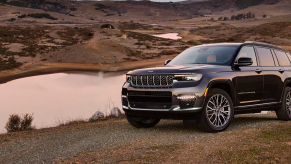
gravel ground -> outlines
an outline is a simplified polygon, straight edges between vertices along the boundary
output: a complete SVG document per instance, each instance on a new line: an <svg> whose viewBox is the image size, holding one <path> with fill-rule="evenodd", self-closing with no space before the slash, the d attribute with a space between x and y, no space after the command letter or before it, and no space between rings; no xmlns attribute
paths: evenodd
<svg viewBox="0 0 291 164"><path fill-rule="evenodd" d="M225 143L233 141L238 141L243 138L251 136L258 131L264 129L273 128L283 122L276 119L276 114L258 114L240 115L236 116L230 127L224 132L213 134L203 132L197 129L196 125L183 125L182 121L162 120L156 127L149 129L137 129L130 126L125 119L119 120L112 120L96 123L90 123L45 129L0 135L0 163L71 163L77 162L110 163L122 163L133 162L140 158L150 154L149 159L143 159L148 162L159 161L168 163L172 163L170 155L171 153L179 163L184 158L189 159L193 159L197 162L202 159L199 155L191 157L191 152L206 153L211 153L215 145L224 147L228 149ZM173 153L177 153L186 154L183 156L179 156L179 161ZM187 150L183 149L187 146Z"/></svg>

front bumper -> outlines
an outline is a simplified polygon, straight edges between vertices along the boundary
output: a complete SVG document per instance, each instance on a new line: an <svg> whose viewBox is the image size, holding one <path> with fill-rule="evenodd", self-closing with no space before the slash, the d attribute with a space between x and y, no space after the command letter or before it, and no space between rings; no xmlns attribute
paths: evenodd
<svg viewBox="0 0 291 164"><path fill-rule="evenodd" d="M180 88L137 88L131 87L129 83L125 83L122 89L123 109L127 115L144 117L148 117L164 119L176 119L195 118L201 114L202 109L205 97L204 96L205 88L190 87ZM171 106L163 108L154 108L152 109L148 107L146 108L139 107L135 107L130 103L131 99L129 94L127 94L131 92L170 92ZM189 107L185 106L181 106L181 99L177 98L184 95L192 95L196 97L193 105L192 103ZM142 101L147 101L147 97L143 98L142 97ZM155 97L156 101L158 101L159 97ZM125 98L127 102L124 102Z"/></svg>

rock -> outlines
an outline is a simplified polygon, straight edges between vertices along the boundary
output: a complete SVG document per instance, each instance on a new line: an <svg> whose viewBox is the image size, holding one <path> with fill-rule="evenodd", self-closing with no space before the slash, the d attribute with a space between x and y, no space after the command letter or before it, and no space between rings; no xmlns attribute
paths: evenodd
<svg viewBox="0 0 291 164"><path fill-rule="evenodd" d="M127 39L127 35L122 35L121 38L125 40Z"/></svg>
<svg viewBox="0 0 291 164"><path fill-rule="evenodd" d="M105 118L104 117L104 114L102 112L98 111L94 114L94 115L89 118L89 121L95 121L101 119Z"/></svg>
<svg viewBox="0 0 291 164"><path fill-rule="evenodd" d="M115 107L111 109L111 111L110 115L115 117L119 117L121 114L121 112L119 108L117 107Z"/></svg>

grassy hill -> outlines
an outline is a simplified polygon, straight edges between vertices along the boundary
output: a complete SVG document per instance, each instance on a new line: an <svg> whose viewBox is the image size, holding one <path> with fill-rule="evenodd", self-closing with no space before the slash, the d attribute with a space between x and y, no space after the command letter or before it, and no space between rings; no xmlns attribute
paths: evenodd
<svg viewBox="0 0 291 164"><path fill-rule="evenodd" d="M113 64L128 61L140 61L146 59L154 59L177 54L190 46L204 43L227 42L243 42L247 40L261 41L289 47L291 43L290 25L291 19L290 0L260 0L256 1L242 0L217 0L193 2L189 1L174 3L166 3L139 1L124 1L120 2L108 1L81 1L75 2L51 0L0 0L0 61L6 65L2 70L16 67L36 64L51 63ZM235 20L224 20L218 18L230 17L234 15L250 13L256 14L255 18ZM181 40L174 40L158 38L152 35L177 32L182 38ZM104 24L114 25L115 29L103 29L99 27Z"/></svg>

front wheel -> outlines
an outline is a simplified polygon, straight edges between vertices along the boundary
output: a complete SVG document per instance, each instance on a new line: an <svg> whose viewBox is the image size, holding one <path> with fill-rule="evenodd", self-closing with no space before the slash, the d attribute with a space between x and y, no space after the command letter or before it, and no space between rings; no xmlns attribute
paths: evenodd
<svg viewBox="0 0 291 164"><path fill-rule="evenodd" d="M290 87L286 87L284 93L282 103L282 105L280 109L276 111L276 113L277 117L281 120L287 121L291 120L291 89Z"/></svg>
<svg viewBox="0 0 291 164"><path fill-rule="evenodd" d="M223 90L219 89L211 89L206 97L204 106L203 111L200 117L198 122L198 126L201 130L209 132L217 132L225 130L230 124L230 123L233 118L234 113L233 104L231 99L227 92Z"/></svg>
<svg viewBox="0 0 291 164"><path fill-rule="evenodd" d="M159 123L160 119L152 118L143 118L128 116L128 115L126 116L129 123L133 126L137 128L149 128L153 127L157 124Z"/></svg>

